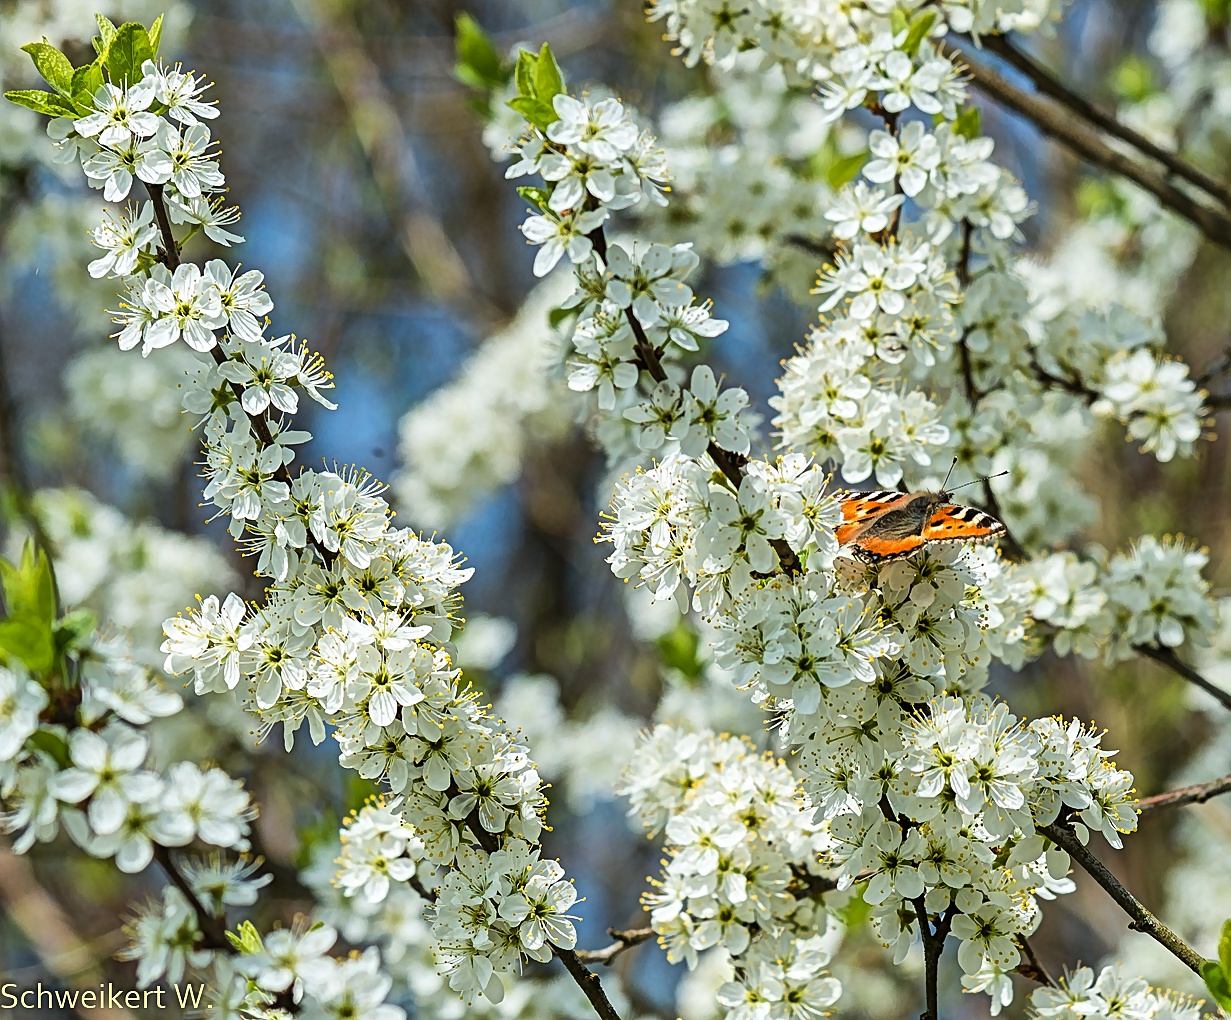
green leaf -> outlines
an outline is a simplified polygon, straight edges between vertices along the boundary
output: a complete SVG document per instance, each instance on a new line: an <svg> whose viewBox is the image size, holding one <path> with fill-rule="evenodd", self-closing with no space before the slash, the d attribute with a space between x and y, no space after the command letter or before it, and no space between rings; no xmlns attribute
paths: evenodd
<svg viewBox="0 0 1231 1020"><path fill-rule="evenodd" d="M865 149L856 153L845 156L836 156L830 164L825 175L828 182L835 190L854 179L859 173L868 158L869 154Z"/></svg>
<svg viewBox="0 0 1231 1020"><path fill-rule="evenodd" d="M1201 964L1201 975L1208 990L1219 1006L1226 1010L1231 1010L1231 983L1229 983L1227 975L1217 961L1207 960Z"/></svg>
<svg viewBox="0 0 1231 1020"><path fill-rule="evenodd" d="M23 547L20 561L18 566L0 558L0 583L3 587L8 613L11 618L18 618L46 627L49 631L56 614L55 597L50 564L45 553L35 547L33 541L28 540Z"/></svg>
<svg viewBox="0 0 1231 1020"><path fill-rule="evenodd" d="M552 107L544 104L533 98L523 96L519 96L507 101L508 106L525 117L531 124L539 128L544 129L559 118Z"/></svg>
<svg viewBox="0 0 1231 1020"><path fill-rule="evenodd" d="M570 308L558 307L553 307L548 314L548 320L550 327L554 329L575 314L575 310Z"/></svg>
<svg viewBox="0 0 1231 1020"><path fill-rule="evenodd" d="M563 75L550 49L549 43L544 42L533 74L537 100L552 110L551 123L558 118L552 105L554 98L565 91Z"/></svg>
<svg viewBox="0 0 1231 1020"><path fill-rule="evenodd" d="M7 660L19 660L33 673L42 674L48 671L54 663L55 655L50 626L41 626L36 622L22 618L11 618L0 622L0 654Z"/></svg>
<svg viewBox="0 0 1231 1020"><path fill-rule="evenodd" d="M703 668L697 653L701 641L695 629L683 623L677 623L673 629L657 639L657 644L663 664L679 671L690 681L696 681L700 678Z"/></svg>
<svg viewBox="0 0 1231 1020"><path fill-rule="evenodd" d="M237 927L235 932L227 931L226 935L228 940L237 951L245 955L252 955L262 951L263 945L259 932L250 921L243 921Z"/></svg>
<svg viewBox="0 0 1231 1020"><path fill-rule="evenodd" d="M66 116L77 117L77 110L71 103L56 94L40 90L12 90L4 93L5 98L14 103L38 113L53 117Z"/></svg>
<svg viewBox="0 0 1231 1020"><path fill-rule="evenodd" d="M105 53L105 61L108 74L113 83L138 80L141 76L140 69L144 61L153 57L153 52L148 33L144 26L136 22L129 22L120 26Z"/></svg>
<svg viewBox="0 0 1231 1020"><path fill-rule="evenodd" d="M1219 960L1224 973L1231 981L1231 919L1227 919L1223 925L1218 946Z"/></svg>
<svg viewBox="0 0 1231 1020"><path fill-rule="evenodd" d="M532 99L536 98L535 73L538 60L538 55L523 49L519 53L515 69L515 77L520 97Z"/></svg>
<svg viewBox="0 0 1231 1020"><path fill-rule="evenodd" d="M73 68L68 58L55 47L45 41L28 44L20 48L30 55L36 68L45 81L53 87L59 94L66 96L70 95L73 72Z"/></svg>
<svg viewBox="0 0 1231 1020"><path fill-rule="evenodd" d="M103 76L100 61L74 69L71 85L71 99L79 108L92 109L94 93L103 85Z"/></svg>
<svg viewBox="0 0 1231 1020"><path fill-rule="evenodd" d="M955 133L969 140L977 138L981 133L981 112L978 106L970 105L962 108L955 119L953 129Z"/></svg>
<svg viewBox="0 0 1231 1020"><path fill-rule="evenodd" d="M148 31L148 37L152 55L151 59L157 56L160 44L164 18L164 15L160 14L155 20Z"/></svg>
<svg viewBox="0 0 1231 1020"><path fill-rule="evenodd" d="M545 206L549 197L549 193L544 189L532 186L519 186L517 189L518 194L525 200L537 209L542 210Z"/></svg>
<svg viewBox="0 0 1231 1020"><path fill-rule="evenodd" d="M936 11L921 11L911 20L909 30L905 42L899 47L910 56L914 56L923 40L930 31L936 19Z"/></svg>
<svg viewBox="0 0 1231 1020"><path fill-rule="evenodd" d="M79 648L84 646L98 625L97 616L88 608L78 608L68 613L54 625L53 632L57 652Z"/></svg>
<svg viewBox="0 0 1231 1020"><path fill-rule="evenodd" d="M69 765L69 754L67 744L57 733L44 729L39 729L27 739L27 744L48 754L62 769Z"/></svg>
<svg viewBox="0 0 1231 1020"><path fill-rule="evenodd" d="M105 15L95 13L95 17L101 34L92 40L96 54L103 56L117 32L116 26Z"/></svg>
<svg viewBox="0 0 1231 1020"><path fill-rule="evenodd" d="M507 79L507 72L495 46L476 20L467 12L457 14L455 51L457 59L454 69L454 78L471 88L486 91L499 87Z"/></svg>
<svg viewBox="0 0 1231 1020"><path fill-rule="evenodd" d="M895 37L902 32L908 30L909 25L906 14L900 7L895 6L891 14L891 28L892 32Z"/></svg>

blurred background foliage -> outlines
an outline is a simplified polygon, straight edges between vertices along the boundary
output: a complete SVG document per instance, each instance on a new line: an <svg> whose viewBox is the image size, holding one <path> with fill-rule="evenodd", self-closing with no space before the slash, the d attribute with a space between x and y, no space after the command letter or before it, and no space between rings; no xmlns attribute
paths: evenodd
<svg viewBox="0 0 1231 1020"><path fill-rule="evenodd" d="M519 225L524 207L489 156L471 91L452 77L454 20L468 10L504 50L549 40L572 82L602 82L652 118L672 101L707 87L703 71L686 69L629 0L200 0L170 5L163 51L210 76L223 116L216 124L233 199L243 206L244 264L261 269L276 303L275 330L306 336L336 372L338 412L304 411L315 438L302 460L360 464L386 480L399 468L398 419L452 376L480 342L510 320L534 283ZM220 583L259 595L221 526L203 521L192 441L173 394L143 382L141 359L115 351L101 310L115 303L113 283L86 280L87 227L102 198L64 182L30 152L43 142L22 110L0 108L0 421L6 488L83 490L146 528L139 532L75 497L43 504L67 548L76 528L111 528L110 562L72 564L96 581L81 587L83 601L109 591L102 574L143 578L108 609L155 647L159 620ZM466 587L467 614L512 620L517 638L506 652L499 627L472 657L472 677L494 697L511 673L547 674L557 680L565 713L583 720L605 706L648 718L666 683L696 683L701 670L696 635L682 626L648 639L631 625L595 537L606 465L580 430L529 443L518 479L483 498L445 533L477 571ZM116 920L155 880L123 878L108 862L90 860L63 839L20 860L0 854L0 975L29 982L57 967L131 980L109 956L124 942ZM993 684L1020 715L1059 712L1100 722L1145 795L1168 787L1211 731L1181 681L1144 659L1113 668L1049 656ZM271 907L287 919L308 904L294 872L370 790L336 767L330 748L255 749L235 726L216 720L163 738L184 741L247 781L262 806L258 847L277 875ZM1083 467L1085 487L1098 498L1101 513L1082 538L1115 548L1141 532L1183 532L1208 545L1216 594L1231 581L1231 480L1226 443L1201 443L1196 459L1161 464L1118 439L1114 426ZM605 927L644 924L637 900L658 854L624 825L621 804L599 793L554 804L547 850L563 857L586 895L581 945L601 946ZM1145 41L1157 9L1153 0L1076 0L1056 36L1035 39L1036 55L1082 93L1107 107L1146 97L1161 83ZM712 346L713 359L764 408L779 364L802 340L815 312L788 297L752 262L707 269L699 286L733 327ZM1074 218L1119 199L1107 179L1049 143L1029 124L979 98L1000 161L1021 178L1039 209L1027 226L1029 250L1043 257L1063 240ZM1173 350L1201 373L1231 341L1228 254L1207 244L1175 283L1165 319ZM96 6L114 19L151 19L166 4L0 0L0 63L6 88L28 87L34 73L17 47L50 18L78 48ZM1050 907L1035 945L1049 969L1095 961L1117 945L1124 923L1099 890L1079 879L1077 893ZM1174 817L1150 817L1110 865L1147 904L1161 904L1178 854ZM868 992L841 1003L842 1015L908 1016L918 1012L918 982L900 981L857 927L844 966L866 965ZM675 971L648 947L619 961L645 1011L673 1017ZM98 399L132 407L119 433L102 435L71 394L95 388ZM150 428L177 437L181 458L134 466ZM949 973L946 1015L985 1010L982 998L961 998ZM1231 836L1231 816L1210 804L1204 817ZM1228 18L1224 0L1205 0L1211 22ZM596 757L607 751L598 725L588 731ZM1126 236L1120 256L1131 265L1135 238ZM201 540L169 540L154 524Z"/></svg>

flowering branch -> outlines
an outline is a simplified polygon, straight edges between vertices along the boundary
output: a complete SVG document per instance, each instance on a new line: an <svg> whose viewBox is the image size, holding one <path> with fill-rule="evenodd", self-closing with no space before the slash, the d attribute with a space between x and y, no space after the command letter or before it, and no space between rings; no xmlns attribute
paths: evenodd
<svg viewBox="0 0 1231 1020"><path fill-rule="evenodd" d="M1169 807L1191 804L1202 804L1220 795L1231 792L1231 774L1211 781L1179 788L1142 799L1137 804L1138 812L1144 812Z"/></svg>
<svg viewBox="0 0 1231 1020"><path fill-rule="evenodd" d="M654 344L649 339L631 302L623 311L634 334L638 365L647 372L656 383L665 383L668 378ZM744 478L741 466L746 458L723 449L711 439L706 448L707 453L737 492ZM787 542L780 538L769 539L769 544L777 555L780 568L788 574L798 572L799 564L798 558ZM603 227L599 225L589 236L593 248L603 262L607 264L607 244Z"/></svg>
<svg viewBox="0 0 1231 1020"><path fill-rule="evenodd" d="M1038 826L1038 831L1059 846L1081 865L1132 919L1131 928L1149 935L1195 973L1200 974L1203 958L1144 906L1079 839L1067 822L1059 821L1051 824Z"/></svg>
<svg viewBox="0 0 1231 1020"><path fill-rule="evenodd" d="M1030 119L1042 133L1062 143L1076 154L1095 165L1124 176L1152 194L1166 207L1193 223L1207 238L1222 247L1231 249L1231 214L1200 203L1171 183L1167 178L1108 145L1091 130L1074 121L1058 104L1041 96L1022 91L992 70L951 44L942 44L938 49L962 63L976 86L987 95Z"/></svg>
<svg viewBox="0 0 1231 1020"><path fill-rule="evenodd" d="M1073 90L1052 72L1014 44L1006 35L990 34L980 38L978 45L996 54L1028 78L1039 92L1051 98L1077 116L1100 128L1165 166L1168 170L1204 191L1225 206L1231 206L1231 194L1217 181L1182 158L1176 153L1162 147Z"/></svg>

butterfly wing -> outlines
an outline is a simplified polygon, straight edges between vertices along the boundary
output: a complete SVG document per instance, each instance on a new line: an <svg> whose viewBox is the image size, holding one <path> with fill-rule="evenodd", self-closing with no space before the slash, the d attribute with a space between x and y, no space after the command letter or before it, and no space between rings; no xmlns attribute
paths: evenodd
<svg viewBox="0 0 1231 1020"><path fill-rule="evenodd" d="M867 530L876 520L887 512L901 507L911 499L910 494L897 491L870 491L839 494L838 498L844 519L835 532L840 545L844 545L850 543Z"/></svg>
<svg viewBox="0 0 1231 1020"><path fill-rule="evenodd" d="M910 556L926 544L921 534L898 536L881 536L874 534L865 534L854 541L853 550L860 559L873 564L879 564Z"/></svg>
<svg viewBox="0 0 1231 1020"><path fill-rule="evenodd" d="M922 540L929 543L974 542L987 541L1006 532L1005 526L997 519L975 507L952 504L942 504L934 509L921 534Z"/></svg>

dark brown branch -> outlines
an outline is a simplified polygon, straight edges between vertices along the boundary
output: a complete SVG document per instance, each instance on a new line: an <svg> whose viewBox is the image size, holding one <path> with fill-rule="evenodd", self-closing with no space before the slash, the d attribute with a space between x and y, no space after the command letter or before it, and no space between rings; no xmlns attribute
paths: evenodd
<svg viewBox="0 0 1231 1020"><path fill-rule="evenodd" d="M1139 812L1145 812L1162 808L1192 804L1202 804L1215 797L1231 792L1231 774L1208 782L1179 788L1139 800L1137 806Z"/></svg>
<svg viewBox="0 0 1231 1020"><path fill-rule="evenodd" d="M1231 711L1231 693L1216 686L1193 668L1179 659L1173 649L1141 644L1133 646L1137 652L1168 668L1204 691L1220 703L1225 708Z"/></svg>
<svg viewBox="0 0 1231 1020"><path fill-rule="evenodd" d="M621 931L609 928L608 933L616 940L604 949L588 951L582 950L577 951L578 958L585 963L601 963L610 967L613 960L622 953L638 945L655 937L654 928L646 927Z"/></svg>
<svg viewBox="0 0 1231 1020"><path fill-rule="evenodd" d="M983 48L996 54L1028 78L1039 92L1051 98L1078 116L1088 121L1166 167L1170 172L1202 190L1225 206L1231 206L1231 195L1223 185L1173 152L1157 144L1070 88L1051 71L1035 61L1033 57L1019 49L1005 36L992 34L981 38L980 42Z"/></svg>
<svg viewBox="0 0 1231 1020"><path fill-rule="evenodd" d="M1132 920L1130 928L1147 934L1169 951L1190 969L1199 974L1203 959L1174 932L1164 924L1127 889L1120 882L1092 852L1080 842L1074 832L1065 822L1038 827L1038 831L1067 852L1111 897Z"/></svg>
<svg viewBox="0 0 1231 1020"><path fill-rule="evenodd" d="M957 911L953 906L935 918L935 927L931 926L923 895L911 901L914 906L920 929L924 953L925 971L925 1009L919 1020L939 1020L938 1003L938 970L946 939Z"/></svg>
<svg viewBox="0 0 1231 1020"><path fill-rule="evenodd" d="M942 44L941 51L950 58L962 63L977 88L985 94L1032 121L1042 134L1059 142L1090 163L1125 177L1155 196L1162 205L1193 223L1210 241L1231 251L1231 214L1196 201L1192 196L1176 187L1167 177L1135 159L1109 146L1095 131L1073 118L1065 108L1044 96L1023 91L977 60L972 60L967 52Z"/></svg>

